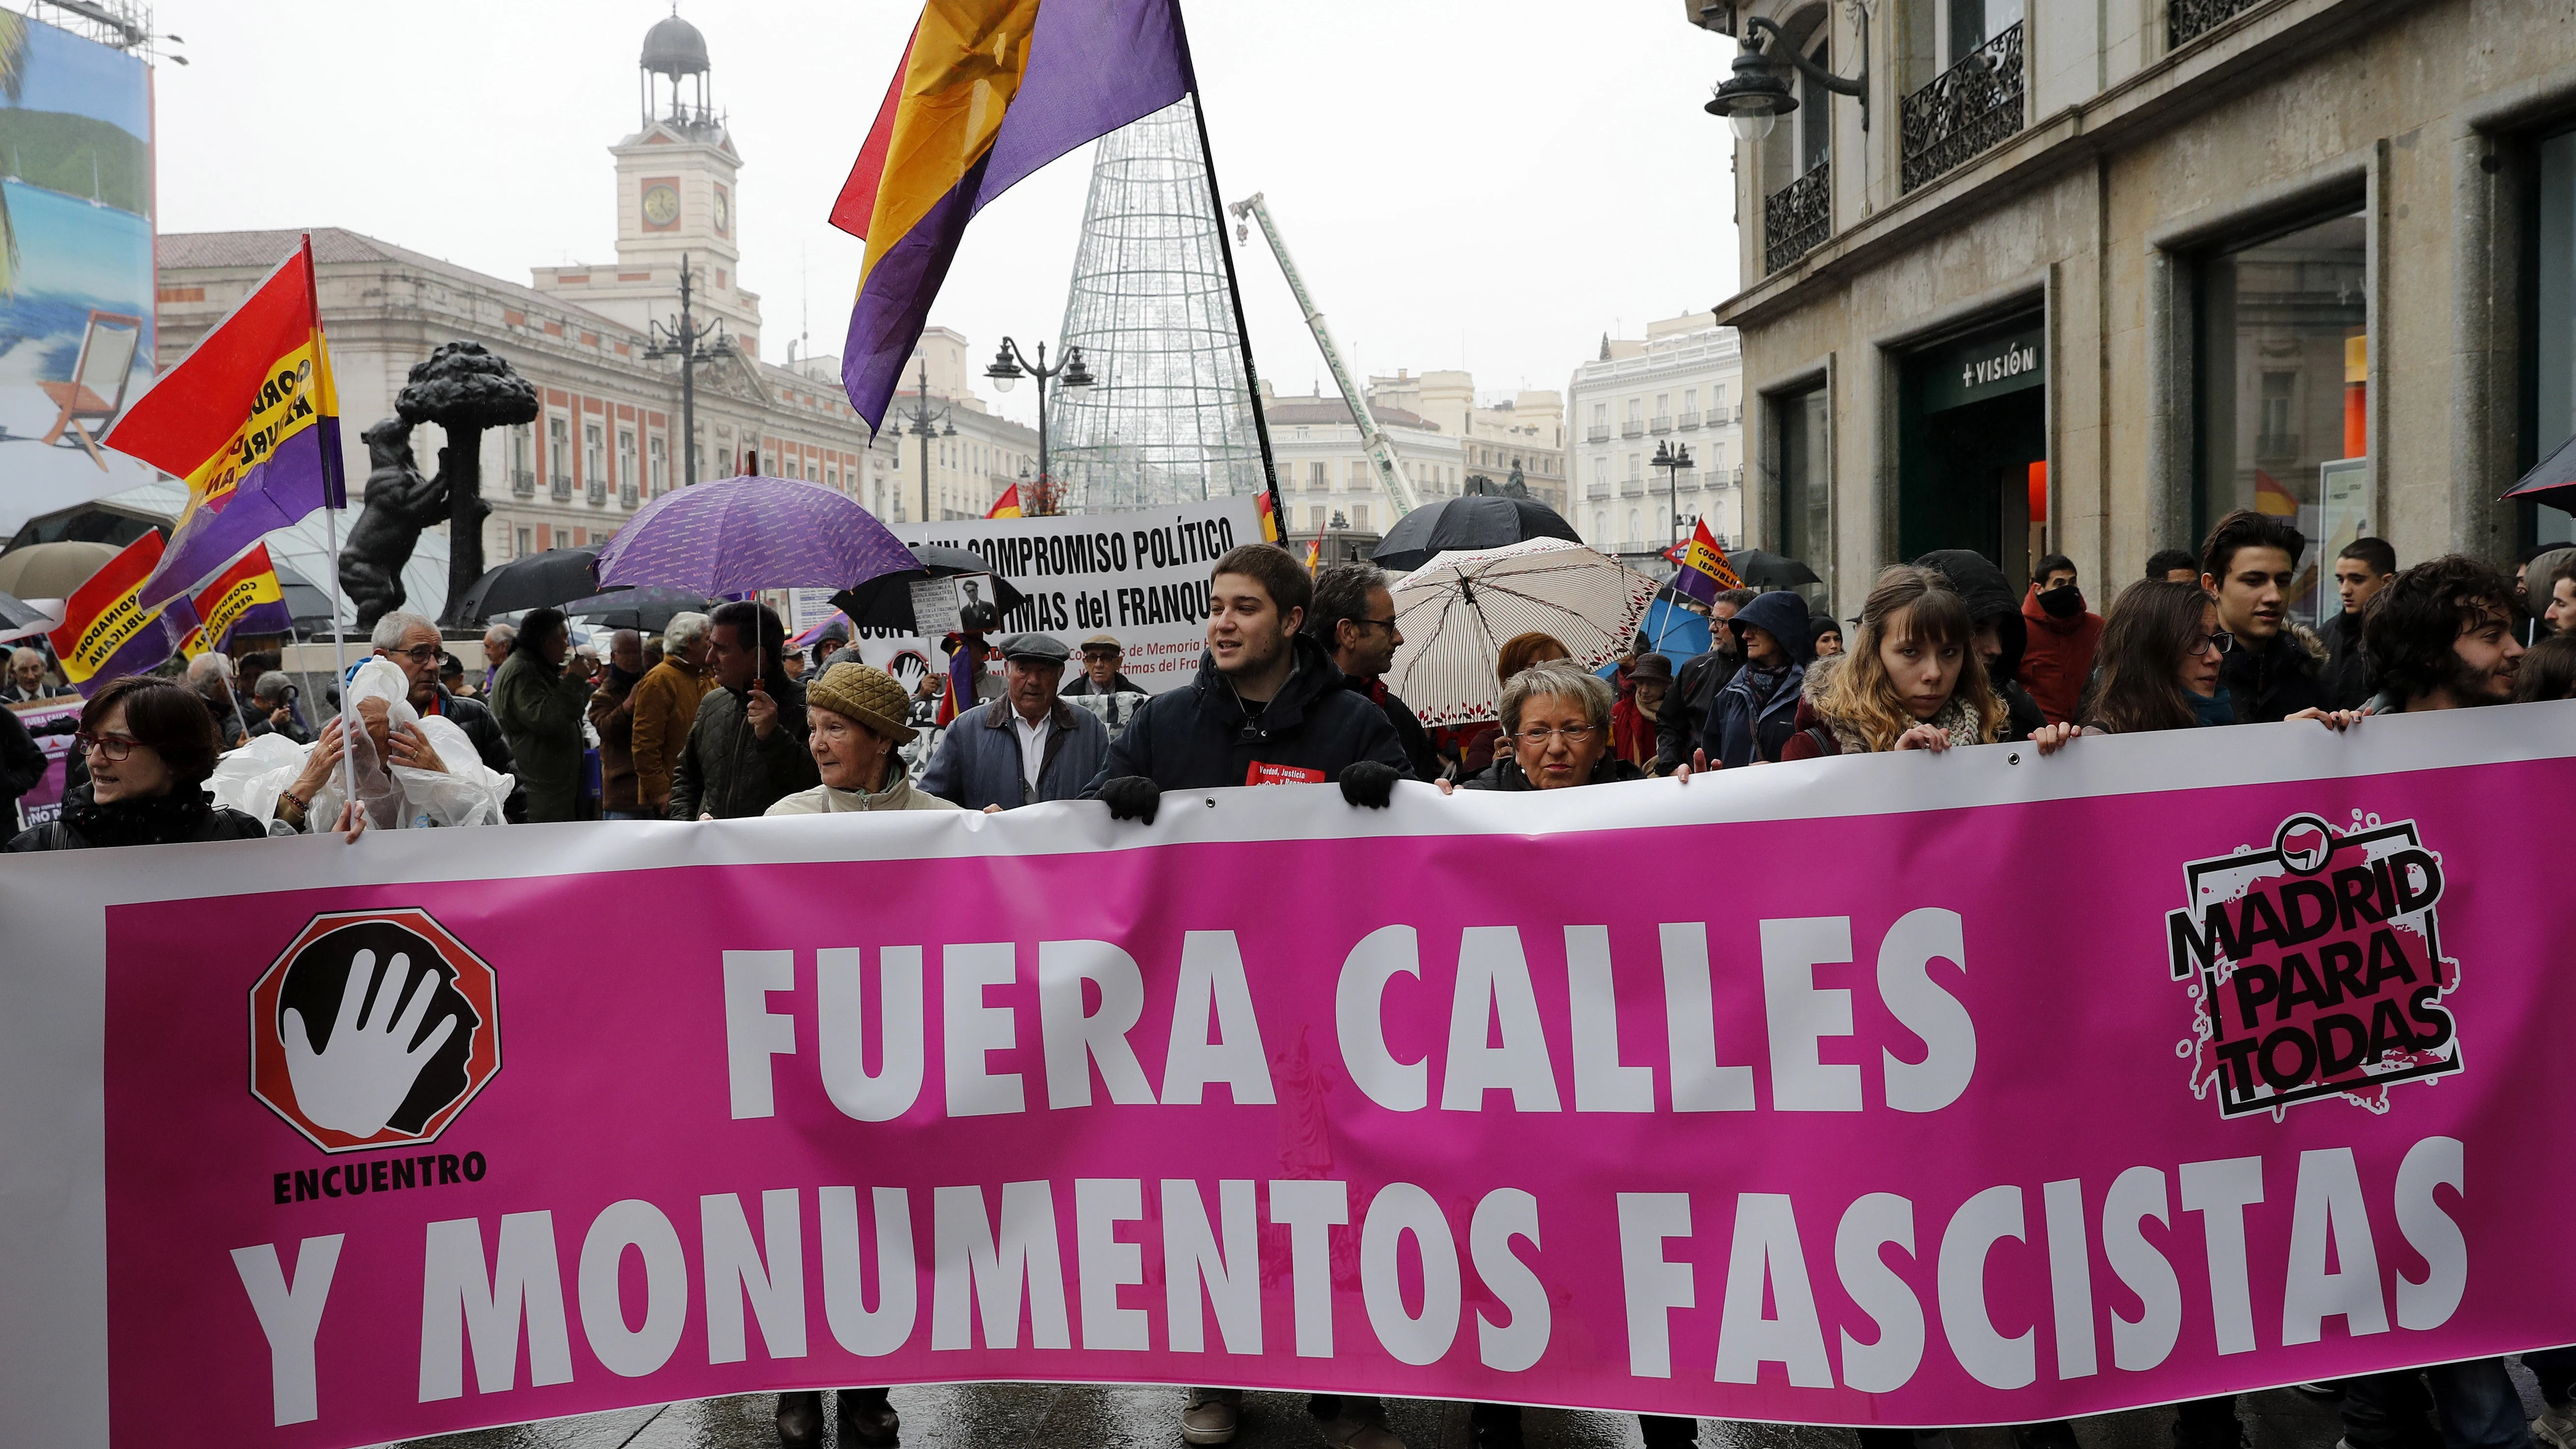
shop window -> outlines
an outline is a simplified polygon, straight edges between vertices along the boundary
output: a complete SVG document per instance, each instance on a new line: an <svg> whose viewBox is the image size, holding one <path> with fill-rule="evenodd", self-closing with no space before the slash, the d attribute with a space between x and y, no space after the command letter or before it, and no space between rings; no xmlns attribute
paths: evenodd
<svg viewBox="0 0 2576 1449"><path fill-rule="evenodd" d="M1830 515L1828 412L1827 388L1821 386L1772 400L1772 429L1776 438L1779 501L1777 531L1780 553L1806 563L1822 582L1801 589L1815 603L1832 599L1833 555Z"/></svg>

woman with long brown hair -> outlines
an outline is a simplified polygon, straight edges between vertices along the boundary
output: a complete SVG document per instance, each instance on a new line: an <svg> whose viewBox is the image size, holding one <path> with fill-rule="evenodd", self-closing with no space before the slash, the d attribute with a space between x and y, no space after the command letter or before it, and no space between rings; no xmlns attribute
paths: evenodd
<svg viewBox="0 0 2576 1449"><path fill-rule="evenodd" d="M1782 751L1783 761L1896 750L1939 750L2001 739L2006 709L1994 692L1972 645L1974 628L1965 602L1941 573L1921 567L1897 566L1882 572L1865 601L1857 635L1839 664L1810 671L1796 727ZM2055 726L2031 736L2046 751L2053 751L2072 730Z"/></svg>
<svg viewBox="0 0 2576 1449"><path fill-rule="evenodd" d="M2221 666L2234 641L2221 626L2215 600L2197 584L2149 580L2129 584L2110 609L2099 641L2095 679L2078 714L2089 732L2119 734L2234 723L2228 695L2220 685Z"/></svg>

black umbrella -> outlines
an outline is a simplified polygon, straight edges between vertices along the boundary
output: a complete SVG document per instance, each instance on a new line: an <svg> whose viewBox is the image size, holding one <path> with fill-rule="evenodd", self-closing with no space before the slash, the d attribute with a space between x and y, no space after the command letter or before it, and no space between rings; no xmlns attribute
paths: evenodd
<svg viewBox="0 0 2576 1449"><path fill-rule="evenodd" d="M711 600L690 590L660 587L620 588L558 605L567 616L581 618L604 629L634 629L651 634L666 631L674 615L684 612L711 612Z"/></svg>
<svg viewBox="0 0 2576 1449"><path fill-rule="evenodd" d="M856 629L881 629L909 635L918 633L909 586L914 583L964 574L985 573L994 576L997 612L1005 618L1022 604L1024 595L980 556L966 549L925 544L909 546L922 567L877 577L833 595L832 602Z"/></svg>
<svg viewBox="0 0 2576 1449"><path fill-rule="evenodd" d="M2506 494L2507 498L2540 496L2540 500L2565 509L2576 509L2576 493L2560 497L2559 490L2576 489L2576 437L2572 437L2522 477Z"/></svg>
<svg viewBox="0 0 2576 1449"><path fill-rule="evenodd" d="M559 605L600 592L593 570L596 550L555 548L523 556L485 572L467 591L458 617L469 623L480 623L492 615Z"/></svg>
<svg viewBox="0 0 2576 1449"><path fill-rule="evenodd" d="M40 624L49 626L56 622L52 617L11 595L0 593L0 629L11 631L26 629Z"/></svg>
<svg viewBox="0 0 2576 1449"><path fill-rule="evenodd" d="M1818 575L1807 565L1799 560L1758 549L1745 549L1729 554L1728 561L1745 586L1757 589L1786 589L1821 582Z"/></svg>
<svg viewBox="0 0 2576 1449"><path fill-rule="evenodd" d="M1554 538L1581 543L1578 532L1553 510L1535 499L1489 495L1467 495L1416 508L1397 521L1371 555L1373 561L1390 571L1408 573L1423 566L1441 551L1491 549L1538 538Z"/></svg>

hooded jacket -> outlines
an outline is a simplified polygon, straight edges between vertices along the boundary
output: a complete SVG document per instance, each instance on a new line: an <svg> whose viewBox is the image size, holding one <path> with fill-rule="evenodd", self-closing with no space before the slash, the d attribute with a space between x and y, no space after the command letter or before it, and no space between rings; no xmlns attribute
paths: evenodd
<svg viewBox="0 0 2576 1449"><path fill-rule="evenodd" d="M505 660L496 677L491 710L508 742L521 788L527 792L527 817L532 823L576 820L582 785L584 742L582 727L592 685L564 674L527 649L515 649Z"/></svg>
<svg viewBox="0 0 2576 1449"><path fill-rule="evenodd" d="M2026 644L2018 672L2018 680L2051 723L2071 721L2081 706L2081 699L2091 675L2104 620L2088 609L2063 619L2048 613L2040 600L2035 582L2022 602L2020 613L2026 624Z"/></svg>
<svg viewBox="0 0 2576 1449"><path fill-rule="evenodd" d="M1658 714L1656 774L1668 775L1689 761L1694 748L1700 744L1716 695L1742 666L1741 655L1717 649L1713 639L1712 648L1682 664Z"/></svg>
<svg viewBox="0 0 2576 1449"><path fill-rule="evenodd" d="M1104 763L1082 793L1093 798L1108 779L1132 776L1150 777L1163 790L1190 790L1263 783L1255 766L1274 766L1273 772L1311 772L1317 782L1334 782L1353 760L1373 759L1408 777L1414 772L1384 714L1367 697L1344 688L1342 674L1318 643L1302 634L1292 638L1294 669L1269 704L1249 710L1207 652L1192 685L1152 697L1111 745Z"/></svg>
<svg viewBox="0 0 2576 1449"><path fill-rule="evenodd" d="M1916 566L1932 568L1949 579L1965 601L1973 626L1994 622L2003 651L1988 668L1989 684L2006 708L2007 716L2001 739L2018 742L2050 722L2050 717L2019 681L2030 633L2001 568L1970 549L1935 550L1915 560Z"/></svg>
<svg viewBox="0 0 2576 1449"><path fill-rule="evenodd" d="M1804 599L1792 591L1774 591L1757 597L1724 625L1741 637L1741 629L1755 626L1768 632L1789 655L1785 668L1763 670L1746 661L1716 693L1702 733L1701 746L1713 763L1732 769L1760 761L1777 761L1783 745L1795 729L1795 716L1808 666L1813 662L1813 631Z"/></svg>

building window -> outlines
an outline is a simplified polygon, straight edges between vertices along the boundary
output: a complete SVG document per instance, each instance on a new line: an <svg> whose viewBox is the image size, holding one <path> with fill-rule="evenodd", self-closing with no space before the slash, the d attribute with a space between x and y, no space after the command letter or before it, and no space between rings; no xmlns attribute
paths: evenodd
<svg viewBox="0 0 2576 1449"><path fill-rule="evenodd" d="M600 424L586 423L584 429L584 468L583 479L589 501L595 505L605 502L606 480L604 430Z"/></svg>
<svg viewBox="0 0 2576 1449"><path fill-rule="evenodd" d="M559 415L548 418L548 481L550 494L558 501L568 500L571 494L572 478L570 462L568 420Z"/></svg>
<svg viewBox="0 0 2576 1449"><path fill-rule="evenodd" d="M2337 487L2332 517L2325 516L2324 470L2337 460L2360 457L2367 447L2367 240L2365 219L2357 210L2209 256L2198 270L2195 538L2230 510L2246 508L2291 520L2310 541L2309 560L2332 552L2371 529L2367 489ZM2290 606L2312 624L2326 592L2311 577L2298 584Z"/></svg>
<svg viewBox="0 0 2576 1449"><path fill-rule="evenodd" d="M1772 426L1776 437L1780 505L1776 524L1779 552L1807 563L1823 582L1802 588L1813 603L1832 599L1833 557L1830 511L1827 389L1820 386L1773 402Z"/></svg>
<svg viewBox="0 0 2576 1449"><path fill-rule="evenodd" d="M1364 532L1368 530L1370 513L1369 504L1362 502L1355 502L1349 507L1353 530Z"/></svg>
<svg viewBox="0 0 2576 1449"><path fill-rule="evenodd" d="M1364 489L1372 485L1371 464L1365 459L1350 460L1348 467L1349 486L1354 489Z"/></svg>
<svg viewBox="0 0 2576 1449"><path fill-rule="evenodd" d="M622 505L630 508L636 506L637 494L635 434L630 430L621 429L618 434L617 483Z"/></svg>
<svg viewBox="0 0 2576 1449"><path fill-rule="evenodd" d="M2525 469L2556 451L2576 430L2576 131L2546 139L2538 148L2537 221L2538 265L2527 293L2535 408L2521 464ZM2576 515L2548 504L2530 504L2521 525L2527 543L2576 543ZM2546 598L2549 584L2534 580L2533 596Z"/></svg>
<svg viewBox="0 0 2576 1449"><path fill-rule="evenodd" d="M1329 491L1330 485L1328 464L1322 461L1311 461L1309 465L1308 482L1308 491L1320 492Z"/></svg>
<svg viewBox="0 0 2576 1449"><path fill-rule="evenodd" d="M655 436L648 441L648 483L652 495L658 497L668 490L667 446L665 440Z"/></svg>
<svg viewBox="0 0 2576 1449"><path fill-rule="evenodd" d="M532 529L522 525L515 530L516 556L525 556L533 552Z"/></svg>

